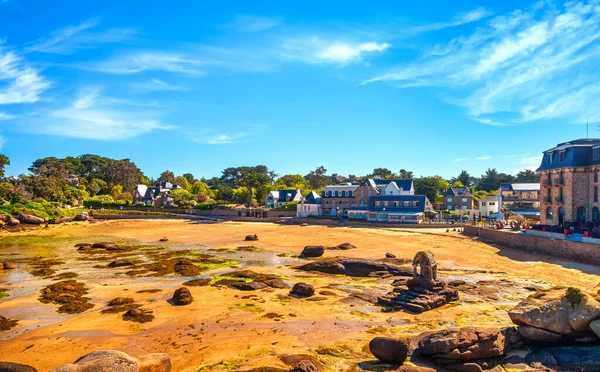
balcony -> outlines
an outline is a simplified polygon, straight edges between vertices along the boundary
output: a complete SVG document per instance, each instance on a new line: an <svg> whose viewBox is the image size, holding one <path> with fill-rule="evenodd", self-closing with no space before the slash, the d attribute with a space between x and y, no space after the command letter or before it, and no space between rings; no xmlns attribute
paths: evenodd
<svg viewBox="0 0 600 372"><path fill-rule="evenodd" d="M558 177L554 179L554 185L559 186L565 186L565 182L564 177Z"/></svg>
<svg viewBox="0 0 600 372"><path fill-rule="evenodd" d="M555 198L555 203L560 204L564 204L564 198L562 196L558 196L556 197Z"/></svg>

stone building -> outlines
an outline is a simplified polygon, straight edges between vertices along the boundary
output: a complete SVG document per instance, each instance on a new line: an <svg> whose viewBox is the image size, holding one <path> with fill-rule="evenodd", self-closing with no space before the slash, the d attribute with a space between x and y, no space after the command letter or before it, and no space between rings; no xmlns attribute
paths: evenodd
<svg viewBox="0 0 600 372"><path fill-rule="evenodd" d="M542 163L538 169L541 174L541 223L545 224L562 226L568 223L585 223L592 222L596 224L600 224L600 204L598 198L600 159L600 139L580 139L559 144L555 147L544 152Z"/></svg>
<svg viewBox="0 0 600 372"><path fill-rule="evenodd" d="M348 209L355 205L355 193L359 185L346 184L344 185L338 185L326 186L321 193L321 206L323 215L328 216L335 216L342 217L348 216Z"/></svg>

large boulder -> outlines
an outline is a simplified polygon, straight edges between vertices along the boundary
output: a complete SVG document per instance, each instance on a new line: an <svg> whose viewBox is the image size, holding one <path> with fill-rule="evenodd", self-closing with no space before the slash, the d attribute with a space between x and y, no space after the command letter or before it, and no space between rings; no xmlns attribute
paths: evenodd
<svg viewBox="0 0 600 372"><path fill-rule="evenodd" d="M247 235L244 240L247 241L256 241L258 240L258 236L255 234L253 235Z"/></svg>
<svg viewBox="0 0 600 372"><path fill-rule="evenodd" d="M410 343L406 341L387 337L375 337L369 344L369 348L372 354L379 360L383 362L400 364L404 362L408 355L409 347Z"/></svg>
<svg viewBox="0 0 600 372"><path fill-rule="evenodd" d="M413 272L412 268L405 267L377 261L373 260L359 259L345 259L339 261L344 267L346 275L358 277L367 277L372 276L373 273L382 272L386 272L395 276L413 276Z"/></svg>
<svg viewBox="0 0 600 372"><path fill-rule="evenodd" d="M3 263L3 269L6 270L12 270L17 269L17 265L13 262L9 261Z"/></svg>
<svg viewBox="0 0 600 372"><path fill-rule="evenodd" d="M187 287L182 287L177 289L174 293L173 298L173 303L176 305L187 305L192 303L193 299L193 298L190 291Z"/></svg>
<svg viewBox="0 0 600 372"><path fill-rule="evenodd" d="M349 243L343 243L341 244L337 245L339 246L332 247L329 249L338 250L349 250L357 248L353 245Z"/></svg>
<svg viewBox="0 0 600 372"><path fill-rule="evenodd" d="M315 291L313 286L310 285L305 283L299 283L295 284L290 292L290 295L294 295L300 297L309 297L313 295Z"/></svg>
<svg viewBox="0 0 600 372"><path fill-rule="evenodd" d="M27 214L21 214L20 218L20 222L28 224L39 225L45 223L44 219L39 217Z"/></svg>
<svg viewBox="0 0 600 372"><path fill-rule="evenodd" d="M60 224L74 221L75 219L75 217L71 216L65 216L67 217L62 217L55 220L56 225L57 224Z"/></svg>
<svg viewBox="0 0 600 372"><path fill-rule="evenodd" d="M7 223L9 220L10 218L11 217L5 214L0 214L0 221Z"/></svg>
<svg viewBox="0 0 600 372"><path fill-rule="evenodd" d="M250 282L240 281L238 282L234 282L230 283L230 287L240 290L245 291L251 291L263 289L267 287L266 283L260 282Z"/></svg>
<svg viewBox="0 0 600 372"><path fill-rule="evenodd" d="M329 274L345 274L345 270L344 266L340 263L336 261L318 261L314 262L311 262L304 265L298 267L299 270L307 271L312 272L319 272Z"/></svg>
<svg viewBox="0 0 600 372"><path fill-rule="evenodd" d="M89 218L89 214L86 212L81 212L74 217L74 221L87 221Z"/></svg>
<svg viewBox="0 0 600 372"><path fill-rule="evenodd" d="M529 326L519 326L518 329L519 334L525 339L529 341L540 342L556 342L562 339L562 335L560 334L542 329Z"/></svg>
<svg viewBox="0 0 600 372"><path fill-rule="evenodd" d="M599 339L600 337L600 319L599 319L591 322L590 321L589 327Z"/></svg>
<svg viewBox="0 0 600 372"><path fill-rule="evenodd" d="M303 250L300 256L301 257L320 257L324 254L325 248L324 246L306 246Z"/></svg>
<svg viewBox="0 0 600 372"><path fill-rule="evenodd" d="M7 224L10 226L18 226L21 222L17 219L12 217L8 220Z"/></svg>
<svg viewBox="0 0 600 372"><path fill-rule="evenodd" d="M54 370L52 372L153 372L171 372L171 359L168 354L158 353L145 355L140 358L134 358L125 353L115 350L99 350L87 354L78 359L72 364L65 365Z"/></svg>
<svg viewBox="0 0 600 372"><path fill-rule="evenodd" d="M420 336L418 351L422 354L436 359L458 361L468 361L495 357L503 355L511 349L522 345L523 342L515 327L497 328L487 328L465 327L425 333Z"/></svg>
<svg viewBox="0 0 600 372"><path fill-rule="evenodd" d="M98 243L94 243L92 246L92 248L105 249L115 249L117 248L117 244L112 242L100 242Z"/></svg>
<svg viewBox="0 0 600 372"><path fill-rule="evenodd" d="M600 346L567 346L563 347L553 347L545 348L544 351L550 354L555 360L558 365L568 371L600 371Z"/></svg>
<svg viewBox="0 0 600 372"><path fill-rule="evenodd" d="M21 363L4 362L0 361L0 372L37 372L37 369L28 365L20 364Z"/></svg>
<svg viewBox="0 0 600 372"><path fill-rule="evenodd" d="M121 259L117 260L116 260L108 264L108 267L111 268L116 268L121 267L132 266L133 264L133 262L129 260Z"/></svg>
<svg viewBox="0 0 600 372"><path fill-rule="evenodd" d="M591 296L576 288L556 288L545 292L539 292L531 296L520 303L508 312L511 319L516 325L526 325L546 330L560 334L571 334L577 332L582 332L586 330L591 322L600 316L600 303Z"/></svg>

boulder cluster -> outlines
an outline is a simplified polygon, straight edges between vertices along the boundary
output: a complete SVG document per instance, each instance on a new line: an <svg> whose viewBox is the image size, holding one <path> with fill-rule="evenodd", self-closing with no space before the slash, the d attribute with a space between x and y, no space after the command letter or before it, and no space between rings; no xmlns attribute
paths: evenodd
<svg viewBox="0 0 600 372"><path fill-rule="evenodd" d="M411 352L414 357L433 362L437 368L454 371L512 370L547 371L561 370L594 371L600 370L600 303L592 296L578 289L557 287L552 289L538 292L520 303L508 312L516 327L484 328L473 327L455 328L439 331L425 332L417 337L418 347ZM373 355L382 362L399 364L404 362L409 354L410 341L379 337L372 340L369 347ZM506 356L510 350L517 351L511 356Z"/></svg>
<svg viewBox="0 0 600 372"><path fill-rule="evenodd" d="M91 221L92 219L87 212L81 212L75 216L70 216L53 219L43 218L36 216L28 214L22 214L17 217L10 216L5 214L0 214L0 227L9 226L17 226L21 224L33 225L52 224L59 224L68 222L79 221Z"/></svg>
<svg viewBox="0 0 600 372"><path fill-rule="evenodd" d="M459 298L458 291L454 288L447 286L445 282L438 280L429 281L417 278L406 281L407 288L399 287L395 287L393 291L379 298L379 303L384 305L390 311L395 311L403 309L419 314L444 305Z"/></svg>

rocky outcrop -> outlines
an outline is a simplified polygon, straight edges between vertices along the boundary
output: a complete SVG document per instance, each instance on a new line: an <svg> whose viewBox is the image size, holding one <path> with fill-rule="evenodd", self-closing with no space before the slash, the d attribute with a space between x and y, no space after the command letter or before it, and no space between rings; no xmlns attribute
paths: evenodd
<svg viewBox="0 0 600 372"><path fill-rule="evenodd" d="M119 372L171 372L171 359L168 354L158 353L145 355L139 358L132 357L120 351L112 350L101 350L95 351L85 355L78 359L72 364L65 365L54 370L51 372L100 372L104 371Z"/></svg>
<svg viewBox="0 0 600 372"><path fill-rule="evenodd" d="M19 218L20 222L28 224L39 225L45 223L44 219L39 217L27 214L22 214Z"/></svg>
<svg viewBox="0 0 600 372"><path fill-rule="evenodd" d="M449 361L470 361L495 357L503 355L510 350L523 345L522 339L517 331L515 327L497 328L484 328L467 327L463 328L450 329L422 334L420 337L418 350L420 354L430 357L438 361L442 360Z"/></svg>
<svg viewBox="0 0 600 372"><path fill-rule="evenodd" d="M98 242L100 243L95 243L91 246L92 248L103 249L115 249L117 248L117 244L112 242Z"/></svg>
<svg viewBox="0 0 600 372"><path fill-rule="evenodd" d="M556 333L566 335L585 331L592 321L600 317L600 303L587 294L576 288L555 288L545 292L539 292L531 296L520 303L508 312L511 319L515 324L529 326Z"/></svg>
<svg viewBox="0 0 600 372"><path fill-rule="evenodd" d="M243 291L252 291L267 288L267 284L260 282L248 282L241 281L237 282L234 282L229 285L230 287Z"/></svg>
<svg viewBox="0 0 600 372"><path fill-rule="evenodd" d="M74 217L74 221L88 221L89 217L89 214L86 212L81 212Z"/></svg>
<svg viewBox="0 0 600 372"><path fill-rule="evenodd" d="M309 297L313 295L315 291L313 286L310 285L305 283L299 283L295 284L290 292L290 295L293 295L299 297Z"/></svg>
<svg viewBox="0 0 600 372"><path fill-rule="evenodd" d="M372 354L379 360L383 362L401 364L407 359L410 342L408 341L385 337L375 337L369 344L369 348Z"/></svg>
<svg viewBox="0 0 600 372"><path fill-rule="evenodd" d="M302 360L289 370L289 372L321 372L323 369L313 361L311 360Z"/></svg>
<svg viewBox="0 0 600 372"><path fill-rule="evenodd" d="M372 276L371 274L375 272L386 272L394 276L412 276L413 274L412 269L378 261L361 259L343 259L339 261L344 267L346 275L358 277L367 277Z"/></svg>
<svg viewBox="0 0 600 372"><path fill-rule="evenodd" d="M244 240L247 241L256 241L258 240L258 236L255 234L253 235L247 235Z"/></svg>
<svg viewBox="0 0 600 372"><path fill-rule="evenodd" d="M590 321L589 327L599 339L600 337L600 318L599 320L595 320L591 322Z"/></svg>
<svg viewBox="0 0 600 372"><path fill-rule="evenodd" d="M7 261L3 263L3 269L6 270L12 270L17 269L17 265L13 262L9 261Z"/></svg>
<svg viewBox="0 0 600 372"><path fill-rule="evenodd" d="M0 372L37 372L37 369L28 365L26 365L18 363L4 362L0 361Z"/></svg>
<svg viewBox="0 0 600 372"><path fill-rule="evenodd" d="M559 366L563 369L569 371L600 371L600 346L566 346L562 347L549 347L544 349L544 351L551 355Z"/></svg>
<svg viewBox="0 0 600 372"><path fill-rule="evenodd" d="M60 224L74 221L75 219L76 218L72 216L68 216L66 217L62 217L55 220L56 225L57 224Z"/></svg>
<svg viewBox="0 0 600 372"><path fill-rule="evenodd" d="M336 250L348 250L355 249L357 248L353 245L349 243L343 243L339 245L334 247L330 247L329 249Z"/></svg>
<svg viewBox="0 0 600 372"><path fill-rule="evenodd" d="M121 267L132 266L133 264L133 262L129 260L121 259L117 260L116 260L108 264L108 267L111 268L116 268Z"/></svg>
<svg viewBox="0 0 600 372"><path fill-rule="evenodd" d="M345 274L345 270L344 266L340 263L336 261L317 261L315 262L311 262L304 265L298 267L299 270L313 272L319 272L327 274L338 274L342 275Z"/></svg>
<svg viewBox="0 0 600 372"><path fill-rule="evenodd" d="M190 291L187 287L182 287L177 289L174 293L173 298L173 302L174 304L180 306L192 304L193 298Z"/></svg>
<svg viewBox="0 0 600 372"><path fill-rule="evenodd" d="M319 257L323 256L325 250L325 246L306 246L303 250L300 256L301 257L306 257L310 258Z"/></svg>
<svg viewBox="0 0 600 372"><path fill-rule="evenodd" d="M19 219L14 218L10 218L7 222L8 225L11 226L18 226L20 223Z"/></svg>

